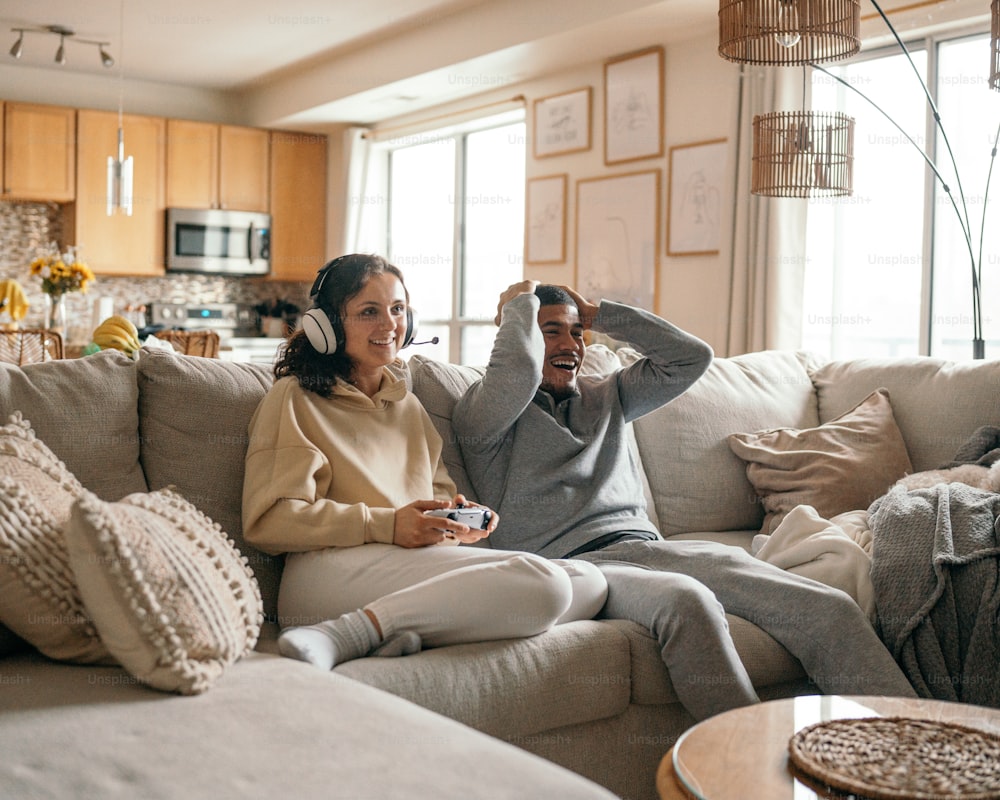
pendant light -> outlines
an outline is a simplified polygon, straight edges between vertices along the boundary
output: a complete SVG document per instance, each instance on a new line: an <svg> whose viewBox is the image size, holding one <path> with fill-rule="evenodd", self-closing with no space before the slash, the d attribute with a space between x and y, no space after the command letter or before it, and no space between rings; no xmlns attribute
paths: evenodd
<svg viewBox="0 0 1000 800"><path fill-rule="evenodd" d="M133 156L125 156L123 124L123 115L124 39L123 35L124 17L124 0L120 1L120 22L119 39L120 43L119 70L119 89L118 112L117 147L116 155L107 157L107 215L111 216L117 213L133 216Z"/></svg>

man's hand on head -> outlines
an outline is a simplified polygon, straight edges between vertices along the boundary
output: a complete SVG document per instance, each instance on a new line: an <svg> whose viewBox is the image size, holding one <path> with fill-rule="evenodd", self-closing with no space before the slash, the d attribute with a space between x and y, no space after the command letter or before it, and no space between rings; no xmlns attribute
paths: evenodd
<svg viewBox="0 0 1000 800"><path fill-rule="evenodd" d="M515 297L524 294L533 294L535 289L541 282L534 280L523 280L508 287L501 295L498 303L496 316L494 322L498 327L501 323L502 311L503 307L511 300Z"/></svg>
<svg viewBox="0 0 1000 800"><path fill-rule="evenodd" d="M599 309L598 305L588 301L574 289L569 286L563 285L559 287L572 297L577 307L582 325L585 330L590 330Z"/></svg>

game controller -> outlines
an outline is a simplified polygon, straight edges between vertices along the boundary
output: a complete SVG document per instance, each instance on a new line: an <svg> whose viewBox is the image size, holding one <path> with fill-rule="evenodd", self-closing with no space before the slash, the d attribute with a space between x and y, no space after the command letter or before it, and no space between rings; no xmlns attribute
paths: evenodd
<svg viewBox="0 0 1000 800"><path fill-rule="evenodd" d="M446 508L427 511L427 515L444 518L462 523L473 529L485 530L492 517L492 512L488 509L480 507L472 507L458 506L453 508Z"/></svg>

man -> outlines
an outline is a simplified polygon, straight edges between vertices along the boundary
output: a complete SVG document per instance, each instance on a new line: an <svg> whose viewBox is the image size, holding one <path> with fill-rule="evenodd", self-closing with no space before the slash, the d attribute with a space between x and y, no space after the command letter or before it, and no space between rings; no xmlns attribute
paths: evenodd
<svg viewBox="0 0 1000 800"><path fill-rule="evenodd" d="M488 369L457 404L452 420L477 500L497 510L502 521L490 540L497 548L526 550L550 557L575 557L596 563L606 575L610 592L601 617L633 620L649 629L658 642L679 699L697 720L759 700L729 635L725 611L755 622L795 655L823 692L916 696L912 688L856 604L847 594L764 563L738 548L708 542L664 541L646 516L640 477L628 444L626 424L679 396L705 372L713 356L710 346L651 313L607 300L593 305L572 289L522 281L501 294L496 321L499 327ZM610 376L578 378L588 329L631 343L644 357Z"/></svg>

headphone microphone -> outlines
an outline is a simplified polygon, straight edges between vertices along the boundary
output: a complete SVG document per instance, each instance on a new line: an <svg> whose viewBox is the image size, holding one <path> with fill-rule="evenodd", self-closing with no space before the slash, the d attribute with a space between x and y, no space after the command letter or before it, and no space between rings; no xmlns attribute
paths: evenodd
<svg viewBox="0 0 1000 800"><path fill-rule="evenodd" d="M435 345L439 343L440 339L436 335L432 339L419 342L415 341L408 343L411 345L424 345L428 344Z"/></svg>

